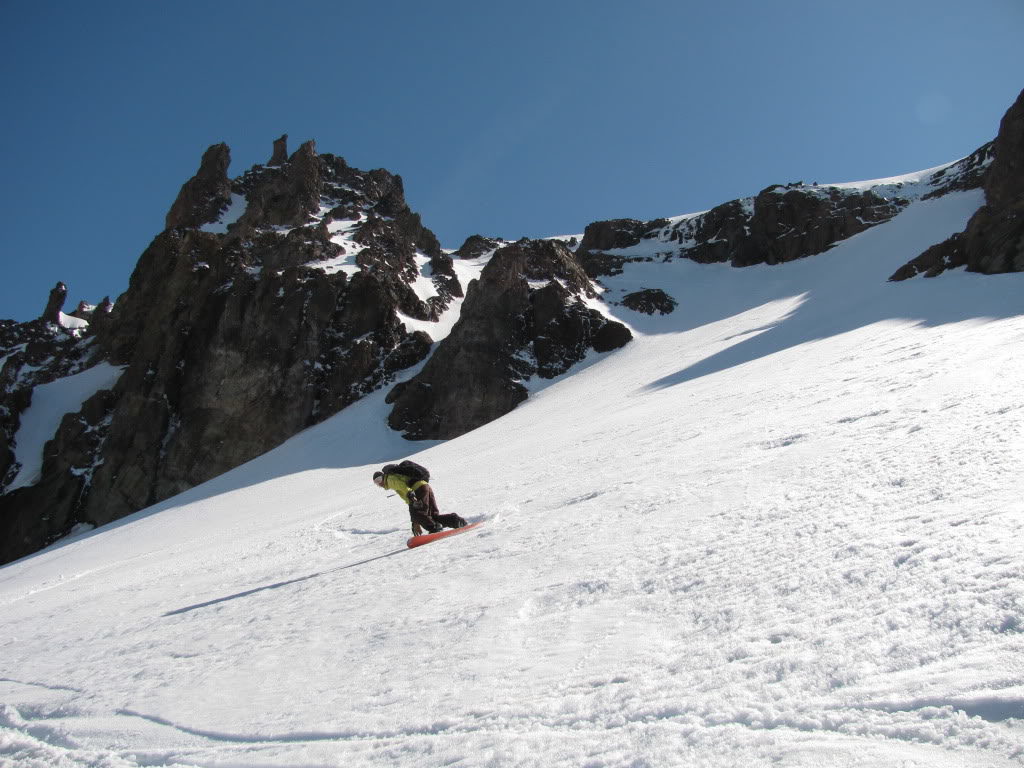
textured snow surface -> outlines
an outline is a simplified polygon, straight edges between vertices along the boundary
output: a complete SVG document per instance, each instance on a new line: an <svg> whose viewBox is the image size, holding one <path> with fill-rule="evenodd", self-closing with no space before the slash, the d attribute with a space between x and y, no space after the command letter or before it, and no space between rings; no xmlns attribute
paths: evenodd
<svg viewBox="0 0 1024 768"><path fill-rule="evenodd" d="M781 266L735 269L682 262L634 264L606 284L607 311L632 325L635 341L554 382L505 418L446 444L406 444L385 428L382 396L372 397L241 468L148 510L0 570L0 766L205 766L1015 766L1024 762L1024 486L1020 470L1024 436L1024 275L980 276L958 272L891 285L885 278L921 250L960 229L982 201L978 192L927 201L817 257ZM416 451L415 458L431 468L441 507L487 523L467 534L408 551L406 511L369 482L373 468ZM614 304L622 293L660 286L680 303L673 315L648 317Z"/></svg>

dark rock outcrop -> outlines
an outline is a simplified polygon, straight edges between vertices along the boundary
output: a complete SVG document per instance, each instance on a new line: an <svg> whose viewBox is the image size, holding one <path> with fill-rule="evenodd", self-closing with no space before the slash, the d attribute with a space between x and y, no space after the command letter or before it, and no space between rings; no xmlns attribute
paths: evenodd
<svg viewBox="0 0 1024 768"><path fill-rule="evenodd" d="M287 149L287 134L284 134L273 142L273 150L272 155L268 163L271 166L280 166L285 164L288 160Z"/></svg>
<svg viewBox="0 0 1024 768"><path fill-rule="evenodd" d="M0 490L6 491L17 479L25 461L18 458L16 439L23 414L31 405L37 387L80 372L97 362L92 338L83 338L75 331L65 329L57 320L68 290L62 282L50 294L46 316L26 323L0 321L0 436ZM73 510L78 498L87 464L73 447L78 442L69 435L80 422L69 414L43 451L42 474L52 473L50 482L21 486L12 492L0 494L0 563L34 551L53 538L67 532L74 525Z"/></svg>
<svg viewBox="0 0 1024 768"><path fill-rule="evenodd" d="M677 302L662 289L643 289L624 296L621 303L629 309L651 315L658 313L664 315L669 314L675 310Z"/></svg>
<svg viewBox="0 0 1024 768"><path fill-rule="evenodd" d="M605 251L630 247L638 244L644 235L654 228L653 224L633 219L619 219L591 223L587 226L578 249L585 252L594 251Z"/></svg>
<svg viewBox="0 0 1024 768"><path fill-rule="evenodd" d="M990 274L1024 271L1024 90L1001 120L999 133L990 146L991 161L983 177L985 203L971 218L965 231L931 247L895 272L889 280L900 281L919 275L934 277L949 269L964 267L969 271ZM989 151L987 145L972 156Z"/></svg>
<svg viewBox="0 0 1024 768"><path fill-rule="evenodd" d="M0 528L4 534L0 552L5 561L27 554L66 534L82 521L82 500L89 493L93 473L101 456L114 396L109 390L101 390L86 401L78 413L65 415L54 436L44 447L41 476L43 480L0 496Z"/></svg>
<svg viewBox="0 0 1024 768"><path fill-rule="evenodd" d="M440 439L459 436L511 411L528 396L524 382L533 376L550 379L563 373L586 356L589 350L606 351L622 346L632 338L627 328L585 305L583 298L594 295L591 283L572 253L560 242L524 240L497 250L478 280L470 284L459 320L448 337L440 343L420 374L395 388L387 398L394 406L388 421L410 439Z"/></svg>
<svg viewBox="0 0 1024 768"><path fill-rule="evenodd" d="M1001 120L999 132L992 145L992 152L994 159L985 178L984 186L987 203L997 210L1003 210L1019 204L1024 196L1024 92L1023 90Z"/></svg>
<svg viewBox="0 0 1024 768"><path fill-rule="evenodd" d="M971 218L965 231L957 233L947 240L933 246L895 271L889 280L901 282L921 273L930 279L948 269L965 266L971 271L989 274L1024 271L1024 90L999 124L999 131L991 145L991 162L984 175L985 204Z"/></svg>
<svg viewBox="0 0 1024 768"><path fill-rule="evenodd" d="M991 163L994 158L993 149L994 142L988 142L970 155L958 162L937 171L931 176L929 182L933 190L923 195L922 199L926 200L944 196L952 192L964 191L982 188Z"/></svg>
<svg viewBox="0 0 1024 768"><path fill-rule="evenodd" d="M472 235L454 252L453 256L459 259L464 259L479 258L487 254L496 250L507 243L497 238L490 238L479 235Z"/></svg>
<svg viewBox="0 0 1024 768"><path fill-rule="evenodd" d="M594 223L588 226L577 251L580 262L591 277L618 274L629 261L683 257L699 263L729 263L736 267L785 263L823 252L842 240L892 218L906 205L907 201L899 198L885 199L873 192L796 184L770 186L752 199L730 201L699 215L684 218L674 223L664 219L643 222L628 219ZM627 252L645 241L651 242L651 254L638 257Z"/></svg>
<svg viewBox="0 0 1024 768"><path fill-rule="evenodd" d="M66 285L62 282L58 282L49 294L46 306L41 317L44 321L55 324L60 324L60 314L66 301L67 291Z"/></svg>
<svg viewBox="0 0 1024 768"><path fill-rule="evenodd" d="M248 207L233 231L235 237L243 239L262 229L277 227L300 227L310 223L320 208L321 170L328 170L315 150L315 141L303 143L285 163L273 166L257 166L234 183L234 191L245 196ZM348 170L343 161L343 170Z"/></svg>
<svg viewBox="0 0 1024 768"><path fill-rule="evenodd" d="M167 215L165 225L167 229L186 228L195 228L217 220L223 209L227 207L231 199L231 185L226 172L230 164L230 150L226 144L221 143L210 147L204 154L197 174L183 185L178 196Z"/></svg>
<svg viewBox="0 0 1024 768"><path fill-rule="evenodd" d="M669 235L687 247L685 256L699 263L727 262L738 268L758 264L781 264L824 252L838 242L894 217L907 202L899 199L885 200L871 191L857 192L830 187L824 188L799 184L786 186L776 185L763 190L751 202L735 201L717 207L703 215L683 222Z"/></svg>
<svg viewBox="0 0 1024 768"><path fill-rule="evenodd" d="M645 238L652 238L659 222L646 223L633 219L618 219L591 223L585 229L584 234L576 250L576 254L580 264L591 278L621 274L623 265L632 259L621 254L608 252L630 248L637 245Z"/></svg>
<svg viewBox="0 0 1024 768"><path fill-rule="evenodd" d="M777 264L789 262L826 251L835 244L897 215L907 201L901 199L885 200L870 190L859 193L832 188L818 189L805 187L798 189L776 186L763 191L754 199L754 212L750 222L750 237L743 240L731 255L732 266L747 266L760 263Z"/></svg>

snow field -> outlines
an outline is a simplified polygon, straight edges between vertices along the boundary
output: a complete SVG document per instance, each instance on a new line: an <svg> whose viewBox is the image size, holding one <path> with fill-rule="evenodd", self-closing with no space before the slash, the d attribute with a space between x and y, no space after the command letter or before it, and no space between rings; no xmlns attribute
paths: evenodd
<svg viewBox="0 0 1024 768"><path fill-rule="evenodd" d="M410 450L382 425L383 396L368 399L258 459L156 508L0 570L0 765L35 766L770 766L1012 766L1024 763L1024 487L1018 469L1024 437L1021 276L983 277L958 273L896 285L884 280L903 260L961 227L980 200L970 192L926 202L818 257L780 267L737 270L682 262L633 265L606 285L609 300L640 286L663 287L680 302L673 315L649 318L611 304L606 309L635 328L634 343L540 389L515 412L455 441L413 446L433 474L442 509L490 519L480 529L415 550L406 550L405 508L369 483L373 468Z"/></svg>
<svg viewBox="0 0 1024 768"><path fill-rule="evenodd" d="M78 412L86 400L100 390L113 388L124 369L102 363L84 371L34 388L30 407L21 415L19 431L15 434L14 445L16 455L21 464L21 468L7 490L12 490L37 483L42 470L44 445L55 434L65 414Z"/></svg>

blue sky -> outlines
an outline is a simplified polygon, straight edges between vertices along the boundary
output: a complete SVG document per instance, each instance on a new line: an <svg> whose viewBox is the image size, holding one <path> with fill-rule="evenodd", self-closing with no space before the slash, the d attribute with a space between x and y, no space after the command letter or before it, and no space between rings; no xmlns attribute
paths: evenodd
<svg viewBox="0 0 1024 768"><path fill-rule="evenodd" d="M59 279L69 284L68 312L81 298L92 302L124 292L138 256L163 226L165 213L209 145L223 141L232 148L231 176L270 158L272 140L287 132L291 151L307 138L359 168L385 168L403 176L408 203L449 248L474 233L512 238L581 232L590 221L624 217L647 219L702 210L776 183L853 181L920 170L962 157L996 135L999 120L1024 86L1024 3L1019 0L861 0L856 3L810 1L522 0L516 3L437 2L193 2L157 3L0 0L4 168L0 205L0 317L27 320L41 314L49 290Z"/></svg>

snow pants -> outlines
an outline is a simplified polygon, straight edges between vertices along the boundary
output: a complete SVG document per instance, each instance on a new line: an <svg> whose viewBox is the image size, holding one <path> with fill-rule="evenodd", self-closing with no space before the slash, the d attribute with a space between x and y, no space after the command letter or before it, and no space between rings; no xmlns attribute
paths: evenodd
<svg viewBox="0 0 1024 768"><path fill-rule="evenodd" d="M413 534L419 536L423 528L428 532L440 531L442 527L457 528L466 525L466 521L456 514L441 514L431 487L425 484L410 493L410 503L409 508Z"/></svg>

